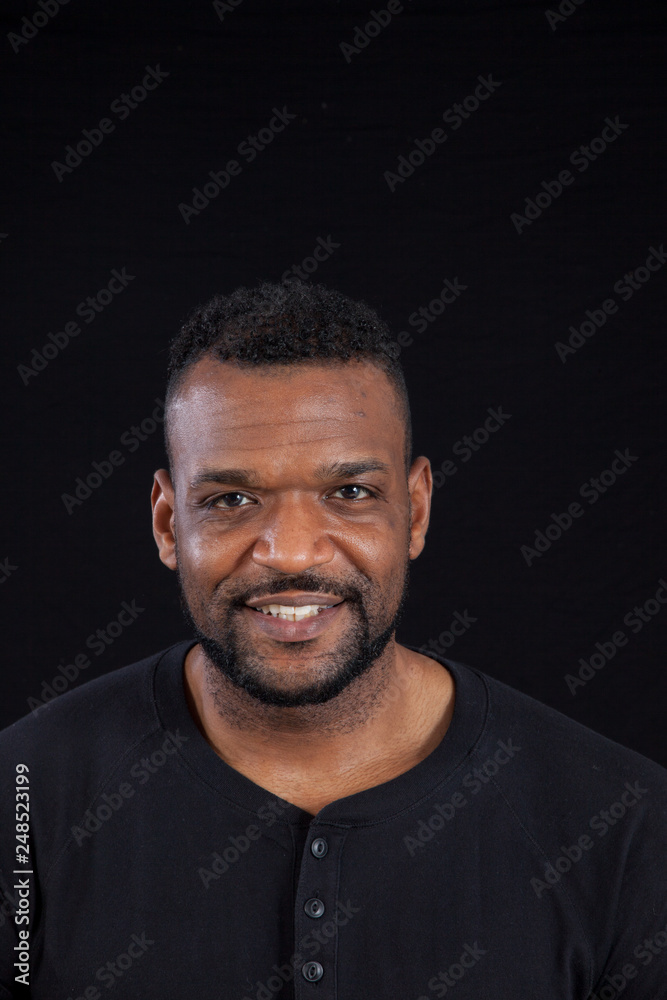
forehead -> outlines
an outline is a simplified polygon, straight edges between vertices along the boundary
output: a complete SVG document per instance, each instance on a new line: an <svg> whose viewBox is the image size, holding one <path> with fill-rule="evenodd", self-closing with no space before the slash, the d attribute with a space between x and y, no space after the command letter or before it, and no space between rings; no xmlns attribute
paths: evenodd
<svg viewBox="0 0 667 1000"><path fill-rule="evenodd" d="M384 461L402 466L404 429L395 390L386 374L372 363L355 361L341 364L302 363L288 366L277 365L251 369L206 358L192 367L169 407L169 438L175 466L186 475L213 461L224 461L225 465L253 465L276 471L297 461L301 465L317 465L323 460L346 460L362 454L382 455Z"/></svg>

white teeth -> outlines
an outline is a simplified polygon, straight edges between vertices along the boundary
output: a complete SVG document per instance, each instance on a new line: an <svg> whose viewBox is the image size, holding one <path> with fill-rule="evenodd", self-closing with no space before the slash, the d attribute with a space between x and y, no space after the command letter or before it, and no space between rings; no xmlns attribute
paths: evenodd
<svg viewBox="0 0 667 1000"><path fill-rule="evenodd" d="M319 605L308 605L300 607L278 605L272 604L273 605L262 606L258 610L264 614L290 621L299 621L305 618L315 616L325 608Z"/></svg>

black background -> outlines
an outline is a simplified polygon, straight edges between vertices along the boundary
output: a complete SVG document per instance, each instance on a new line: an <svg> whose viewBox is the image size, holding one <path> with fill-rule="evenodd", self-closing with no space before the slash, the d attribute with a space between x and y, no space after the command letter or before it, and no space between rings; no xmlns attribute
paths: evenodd
<svg viewBox="0 0 667 1000"><path fill-rule="evenodd" d="M167 343L192 307L215 292L278 277L311 254L319 236L341 244L312 277L373 304L398 332L409 330L414 342L401 351L412 398L416 454L428 454L435 468L453 457L459 469L435 493L426 551L414 565L409 609L398 639L419 646L439 637L458 610L478 619L448 652L666 765L664 656L667 610L662 609L634 635L622 618L654 596L667 571L663 525L665 449L663 325L665 266L624 303L612 286L667 239L664 205L664 10L660 3L584 1L551 27L541 3L410 1L370 43L346 59L340 47L384 5L242 1L221 18L212 4L70 2L14 51L8 35L41 8L35 3L5 3L2 28L4 94L2 265L7 280L4 298L5 510L2 527L4 660L0 725L22 717L76 654L87 652L91 663L68 688L183 639L175 579L158 560L149 526L152 470L164 464L160 426L132 451L120 441L125 431L149 418L163 394ZM77 304L107 285L113 267L135 276L126 289L25 385L19 369L76 315ZM620 307L565 363L553 346L611 296ZM187 225L178 209L233 157L243 171ZM438 126L449 136L393 193L383 176ZM577 500L585 513L529 566L519 550ZM237 146L284 107L297 117L250 164L237 154ZM510 217L568 167L575 181L519 233ZM565 680L620 628L630 641L573 694ZM106 116L116 128L59 181L52 165ZM617 448L638 458L593 506L578 495L582 484L609 468ZM421 334L408 324L409 315L438 296L446 277L468 288ZM116 449L125 463L68 514L62 498ZM491 406L512 415L466 463L452 454L453 444L482 425ZM501 86L455 131L441 117L490 74ZM569 163L570 153L594 139L616 115L627 127L582 173ZM108 109L157 65L169 76L122 121ZM144 611L97 657L85 644L132 600Z"/></svg>

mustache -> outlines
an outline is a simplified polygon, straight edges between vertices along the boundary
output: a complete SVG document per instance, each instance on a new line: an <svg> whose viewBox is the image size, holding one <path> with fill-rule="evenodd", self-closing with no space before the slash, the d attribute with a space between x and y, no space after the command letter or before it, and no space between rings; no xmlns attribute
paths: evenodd
<svg viewBox="0 0 667 1000"><path fill-rule="evenodd" d="M357 603L363 603L364 597L363 590L348 581L343 581L329 576L306 574L300 574L288 577L283 576L273 579L268 579L259 583L225 594L224 598L230 607L242 607L249 601L267 594L278 594L288 591L300 591L306 593L330 593L338 595L342 599Z"/></svg>

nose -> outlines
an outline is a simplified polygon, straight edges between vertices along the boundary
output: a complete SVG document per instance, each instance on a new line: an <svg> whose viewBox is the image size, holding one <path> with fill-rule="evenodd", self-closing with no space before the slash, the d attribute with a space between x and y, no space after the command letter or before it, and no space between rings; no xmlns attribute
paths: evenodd
<svg viewBox="0 0 667 1000"><path fill-rule="evenodd" d="M333 542L326 532L322 512L317 510L317 501L284 498L276 502L253 547L253 559L257 564L285 574L297 574L328 563L334 558L335 551Z"/></svg>

